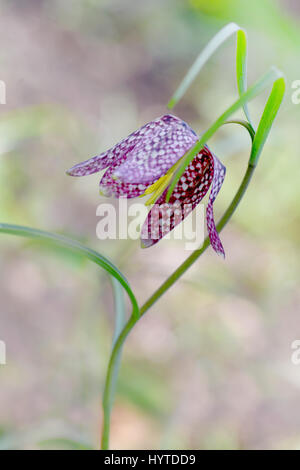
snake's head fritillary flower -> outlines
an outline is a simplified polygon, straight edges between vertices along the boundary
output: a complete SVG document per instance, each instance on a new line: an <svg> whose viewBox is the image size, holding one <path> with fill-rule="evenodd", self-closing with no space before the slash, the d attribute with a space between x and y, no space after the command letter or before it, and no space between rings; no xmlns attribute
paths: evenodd
<svg viewBox="0 0 300 470"><path fill-rule="evenodd" d="M107 168L100 182L100 193L106 196L123 197L133 198L153 193L147 204L155 203L150 211L141 231L142 246L148 247L153 245L169 232L189 214L200 202L211 187L206 213L208 232L212 247L218 254L225 255L224 250L215 226L213 211L213 204L225 177L225 168L213 153L206 146L196 155L183 174L176 185L168 203L166 203L167 189L184 155L191 149L198 139L196 133L183 120L171 115L165 115L145 125L107 151L73 167L66 173L72 176L83 176L95 173Z"/></svg>

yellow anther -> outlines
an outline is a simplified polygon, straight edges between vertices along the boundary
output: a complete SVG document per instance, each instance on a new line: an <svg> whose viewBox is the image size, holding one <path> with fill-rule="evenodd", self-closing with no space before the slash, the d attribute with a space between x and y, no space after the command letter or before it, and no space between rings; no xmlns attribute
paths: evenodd
<svg viewBox="0 0 300 470"><path fill-rule="evenodd" d="M154 183L148 187L145 191L140 197L153 193L151 197L149 198L145 204L146 206L154 204L157 199L158 199L168 186L170 183L175 173L179 167L182 161L183 156L182 158L171 167L166 174L162 176Z"/></svg>
<svg viewBox="0 0 300 470"><path fill-rule="evenodd" d="M164 191L167 187L172 179L173 173L169 173L171 174L167 174L160 178L156 183L158 183L152 195L147 201L145 204L147 206L153 204Z"/></svg>
<svg viewBox="0 0 300 470"><path fill-rule="evenodd" d="M144 195L147 195L157 191L163 183L168 177L167 173L166 175L161 176L160 178L146 189Z"/></svg>

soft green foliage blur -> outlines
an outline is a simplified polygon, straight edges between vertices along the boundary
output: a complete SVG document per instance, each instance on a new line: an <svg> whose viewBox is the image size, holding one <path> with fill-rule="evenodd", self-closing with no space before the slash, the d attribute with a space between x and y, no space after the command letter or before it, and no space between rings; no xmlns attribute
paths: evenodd
<svg viewBox="0 0 300 470"><path fill-rule="evenodd" d="M300 6L298 1L241 0L154 0L150 2L112 0L16 2L0 1L0 79L6 81L7 105L0 104L0 221L27 225L74 236L112 259L125 274L141 303L188 255L181 242L163 240L150 250L141 250L138 240L99 241L96 237L96 207L102 200L98 193L99 175L76 179L65 176L65 170L76 163L101 152L144 123L166 112L165 106L186 71L208 40L226 23L233 21L247 29L249 50L248 79L249 86L273 64L285 71L287 82L287 95L264 149L251 185L235 216L222 234L226 255L225 263L209 249L183 279L145 315L128 339L124 354L112 423L111 448L234 448L300 448L300 417L299 404L300 366L291 364L291 342L300 338L299 243L299 105L292 104L292 82L300 79L299 59L300 35ZM99 444L101 392L113 334L114 309L111 283L99 269L67 251L1 235L0 240L0 337L7 345L7 366L0 366L0 448L96 448ZM235 39L230 40L214 56L174 111L200 134L238 97L235 81ZM227 175L215 209L218 216L225 210L239 184L249 157L249 135L237 126L224 126L212 140L211 147L227 167ZM257 126L268 92L248 105L254 122Z"/></svg>

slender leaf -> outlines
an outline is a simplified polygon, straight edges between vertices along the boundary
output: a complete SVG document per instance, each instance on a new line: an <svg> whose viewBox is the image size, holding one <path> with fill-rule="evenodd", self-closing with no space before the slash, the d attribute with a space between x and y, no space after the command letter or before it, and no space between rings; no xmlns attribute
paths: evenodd
<svg viewBox="0 0 300 470"><path fill-rule="evenodd" d="M96 251L89 248L77 241L61 235L27 227L8 224L0 223L0 233L4 233L14 235L26 237L39 240L43 240L57 244L65 247L76 253L84 256L104 269L120 283L126 291L131 301L133 309L133 316L138 317L139 315L139 308L135 297L130 287L128 282L122 273L105 257Z"/></svg>
<svg viewBox="0 0 300 470"><path fill-rule="evenodd" d="M168 104L168 108L171 109L178 103L197 76L205 64L220 46L230 37L235 33L244 32L236 23L229 23L216 34L209 42L201 52L187 73L172 97ZM246 71L247 45L246 36L245 33L237 36L237 65L238 85L238 89L241 95L246 89L246 77L245 75Z"/></svg>
<svg viewBox="0 0 300 470"><path fill-rule="evenodd" d="M262 116L257 130L255 136L249 161L250 165L256 165L275 118L283 99L285 91L285 81L283 76L274 82L272 90L269 97Z"/></svg>
<svg viewBox="0 0 300 470"><path fill-rule="evenodd" d="M217 119L186 154L180 167L174 176L168 190L166 201L168 202L175 186L185 170L194 157L204 146L207 142L228 119L233 114L246 103L257 96L259 94L276 80L282 77L282 73L273 66L269 71L252 86Z"/></svg>
<svg viewBox="0 0 300 470"><path fill-rule="evenodd" d="M242 96L247 89L247 37L245 31L240 28L237 32L236 60L236 70L237 84L239 96ZM249 112L247 103L244 103L243 107L245 115L251 125L251 120Z"/></svg>

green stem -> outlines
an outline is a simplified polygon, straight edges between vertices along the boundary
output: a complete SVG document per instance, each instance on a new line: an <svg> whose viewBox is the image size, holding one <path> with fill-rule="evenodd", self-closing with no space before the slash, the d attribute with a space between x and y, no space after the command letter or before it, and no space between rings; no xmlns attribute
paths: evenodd
<svg viewBox="0 0 300 470"><path fill-rule="evenodd" d="M248 121L242 120L236 119L238 120L229 120L225 122L224 121L224 125L229 124L236 124L240 125L246 129L248 131L251 138L252 143L252 145L255 137L255 131L253 127Z"/></svg>
<svg viewBox="0 0 300 470"><path fill-rule="evenodd" d="M107 371L103 399L103 429L101 447L104 450L110 449L109 448L110 419L116 382L120 361L123 344L127 336L138 321L140 317L131 316L121 332L113 347ZM176 282L203 253L207 249L210 244L208 236L204 242L203 246L199 249L194 251L174 272L151 296L140 309L140 316L144 315L157 300ZM230 205L219 222L216 227L219 233L223 229L235 211L245 192L249 184L255 169L254 165L249 164L247 170L239 188Z"/></svg>

